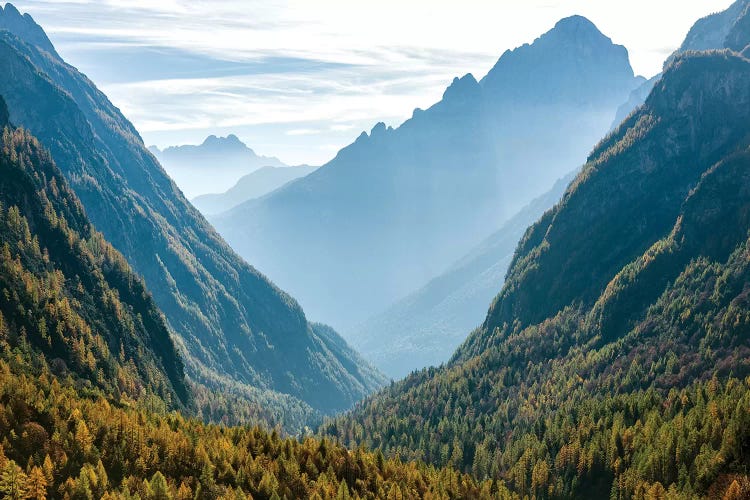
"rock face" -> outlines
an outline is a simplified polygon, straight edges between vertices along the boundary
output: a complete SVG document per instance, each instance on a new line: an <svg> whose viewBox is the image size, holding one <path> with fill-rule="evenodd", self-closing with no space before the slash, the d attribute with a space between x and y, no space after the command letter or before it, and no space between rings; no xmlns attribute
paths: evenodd
<svg viewBox="0 0 750 500"><path fill-rule="evenodd" d="M12 124L30 129L49 149L93 223L126 258L134 270L144 278L158 306L164 312L186 362L186 372L195 381L226 390L239 387L242 393L265 391L275 401L288 394L302 405L323 412L338 411L348 407L384 380L351 351L331 349L309 322L298 303L235 254L182 194L143 143L135 128L91 81L51 53L20 37L26 30L16 32L0 31L0 92L7 100Z"/></svg>
<svg viewBox="0 0 750 500"><path fill-rule="evenodd" d="M547 191L554 181L581 165L593 145L608 128L615 109L640 81L634 77L624 48L615 45L584 18L576 17L564 20L533 43L505 53L480 83L470 74L452 81L441 101L424 111L419 110L396 130L379 124L338 153L336 158L313 173L260 200L251 201L211 220L233 247L300 300L311 317L324 319L342 332L418 289L486 238L529 201ZM571 122L577 124L575 137L564 132Z"/></svg>
<svg viewBox="0 0 750 500"><path fill-rule="evenodd" d="M241 177L266 166L277 167L287 166L277 158L258 155L235 135L231 134L226 137L208 136L201 145L172 146L161 150L153 145L150 149L187 197L193 197L204 194L224 192L232 187Z"/></svg>
<svg viewBox="0 0 750 500"><path fill-rule="evenodd" d="M724 11L707 16L697 21L687 35L678 52L697 51L724 48L728 38L738 20L745 12L750 4L749 0L738 0Z"/></svg>
<svg viewBox="0 0 750 500"><path fill-rule="evenodd" d="M12 4L6 3L5 7L0 6L0 31L6 30L17 35L18 37L48 53L53 57L60 58L43 29L37 24L29 14L22 15Z"/></svg>
<svg viewBox="0 0 750 500"><path fill-rule="evenodd" d="M750 42L750 0L738 0L724 11L710 15L697 21L689 32L679 49L669 57L665 63L665 67L680 54L690 51L729 49L740 53L744 51ZM645 82L630 95L629 99L619 107L611 129L616 128L631 112L643 104L656 83L661 77L661 73Z"/></svg>

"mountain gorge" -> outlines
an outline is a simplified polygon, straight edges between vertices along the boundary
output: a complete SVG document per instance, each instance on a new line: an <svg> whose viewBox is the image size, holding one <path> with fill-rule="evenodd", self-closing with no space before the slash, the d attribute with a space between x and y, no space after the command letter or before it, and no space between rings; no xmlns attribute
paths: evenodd
<svg viewBox="0 0 750 500"><path fill-rule="evenodd" d="M747 490L747 420L750 409L747 312L750 138L750 61L733 51L678 54L670 63L643 106L598 145L559 203L527 230L516 249L504 287L491 306L484 323L472 333L446 366L420 371L362 403L349 415L328 423L322 431L350 443L361 443L404 458L420 458L436 464L452 464L481 477L501 478L516 494L541 497L622 498L739 498Z"/></svg>
<svg viewBox="0 0 750 500"><path fill-rule="evenodd" d="M298 299L313 318L322 318L344 332L424 285L481 242L532 199L546 192L555 180L573 170L610 125L615 109L642 80L634 77L625 48L614 44L586 19L577 16L563 20L536 41L505 53L480 83L470 74L454 80L439 103L426 110L415 110L413 117L394 130L381 123L339 152L333 160L306 177L260 199L248 202L210 220L235 249ZM577 135L561 133L572 120L576 122Z"/></svg>
<svg viewBox="0 0 750 500"><path fill-rule="evenodd" d="M235 253L187 199L131 124L92 82L62 59L40 26L8 4L0 12L0 498L81 500L375 499L525 499L609 498L613 500L746 499L750 491L750 0L739 0L725 11L699 20L659 75L648 81L633 75L626 52L580 15L567 18L532 43L505 53L482 81L470 75L454 80L440 102L394 129L380 123L321 168L273 166L251 172L220 198L203 198L214 207L235 207L214 217L234 243L312 306L312 317L347 325L353 348L332 326L310 320L299 303ZM208 139L198 150L215 152L235 148L246 159L249 148L233 137ZM354 347L393 377L406 377L390 383ZM211 171L210 154L193 166ZM615 111L624 118L611 128Z"/></svg>
<svg viewBox="0 0 750 500"><path fill-rule="evenodd" d="M90 224L82 206L46 150L28 131L11 126L4 100L0 96L0 127L4 128L0 153L0 398L0 496L7 499L86 498L201 499L234 498L324 498L372 495L383 498L389 495L474 497L489 498L496 489L491 482L478 482L456 471L403 462L360 450L352 452L328 440L282 438L259 427L207 426L186 417L194 413L194 402L184 377L182 364L163 317L140 280L117 251ZM313 325L331 351L339 353L348 349L334 332L320 325Z"/></svg>
<svg viewBox="0 0 750 500"><path fill-rule="evenodd" d="M38 42L41 30L28 15L23 17L10 5L0 15L3 25L14 30L0 32L0 92L7 100L11 122L32 131L49 150L94 224L142 277L165 316L185 362L187 375L195 382L258 401L293 401L307 416L345 409L384 380L349 348L331 348L330 331L321 336L296 302L236 255L184 197L144 145L136 130L88 79L49 50L51 44ZM35 33L35 38L23 39L25 33Z"/></svg>

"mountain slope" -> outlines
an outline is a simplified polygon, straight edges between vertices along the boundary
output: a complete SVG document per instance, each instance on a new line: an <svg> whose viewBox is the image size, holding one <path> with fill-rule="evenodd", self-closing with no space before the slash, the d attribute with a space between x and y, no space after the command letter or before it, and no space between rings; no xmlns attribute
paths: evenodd
<svg viewBox="0 0 750 500"><path fill-rule="evenodd" d="M350 442L361 442L406 457L420 457L435 463L453 463L480 476L502 477L516 493L541 497L630 498L638 495L721 498L728 490L747 491L747 430L750 339L748 325L750 191L750 60L728 51L681 55L674 59L642 108L599 144L559 204L531 227L519 244L503 290L492 305L484 324L471 335L446 367L422 371L370 398L350 415L324 426L324 431Z"/></svg>
<svg viewBox="0 0 750 500"><path fill-rule="evenodd" d="M293 167L263 167L239 179L235 185L225 192L218 194L207 194L198 196L191 200L194 206L206 216L219 214L245 202L265 195L277 189L294 180L312 173L317 168L304 165Z"/></svg>
<svg viewBox="0 0 750 500"><path fill-rule="evenodd" d="M671 54L665 63L665 68L678 55L686 52L728 48L740 53L750 42L747 26L750 21L750 2L746 0L738 0L725 10L708 16L697 21L692 27L678 50ZM657 74L632 92L628 100L619 107L613 123L612 128L617 126L634 110L643 104L656 83L660 78L662 74Z"/></svg>
<svg viewBox="0 0 750 500"><path fill-rule="evenodd" d="M143 276L160 309L164 312L185 358L188 375L195 381L224 388L239 384L264 391L274 391L292 396L322 412L345 409L381 381L367 378L359 369L350 373L343 368L347 360L337 358L333 352L319 347L325 343L316 334L297 303L234 253L187 201L145 147L135 129L86 77L54 55L3 30L0 34L0 93L7 98L12 122L28 128L46 144L95 225L126 258L135 271ZM15 15L6 7L2 16ZM24 16L27 26L34 21Z"/></svg>
<svg viewBox="0 0 750 500"><path fill-rule="evenodd" d="M337 494L385 498L405 492L414 497L449 494L457 498L492 498L508 492L491 482L478 482L451 469L438 469L418 463L407 464L362 450L351 451L328 440L281 438L277 433L250 426L229 427L203 424L171 409L193 410L179 357L163 318L140 279L131 272L123 257L93 229L76 197L46 151L27 131L4 128L0 145L0 497L10 499L79 498L248 498L335 498ZM353 357L336 334L322 325L313 325L328 349ZM0 96L0 129L8 125L8 110Z"/></svg>
<svg viewBox="0 0 750 500"><path fill-rule="evenodd" d="M163 318L141 280L134 275L124 259L90 224L80 203L44 148L25 131L4 128L0 157L0 281L0 334L11 347L28 346L38 351L36 357L51 361L61 374L69 373L112 394L138 399L150 394L158 395L172 407L191 407L191 397L185 381L182 364ZM4 101L0 97L0 128L8 126L8 114Z"/></svg>
<svg viewBox="0 0 750 500"><path fill-rule="evenodd" d="M532 44L506 52L480 83L470 74L454 80L440 101L427 110L415 110L413 117L394 130L380 123L337 154L336 158L308 176L261 199L251 201L212 219L220 233L246 258L299 299L312 318L322 318L343 332L425 284L499 228L503 222L535 197L544 193L553 182L582 163L588 151L608 128L615 109L641 80L634 78L625 48L614 44L584 17L566 18ZM573 138L561 132L574 119L579 133Z"/></svg>
<svg viewBox="0 0 750 500"><path fill-rule="evenodd" d="M502 227L444 273L433 279L425 286L367 321L351 334L352 342L361 353L387 374L396 379L406 376L409 372L428 366L435 366L447 361L459 345L466 339L467 333L477 326L481 317L486 314L487 306L496 295L504 280L516 245L527 227L558 201L574 176L570 175L556 183L551 190L533 201L505 223Z"/></svg>
<svg viewBox="0 0 750 500"><path fill-rule="evenodd" d="M201 145L170 146L162 150L152 145L149 149L188 198L208 193L222 192L230 188L243 176L264 167L287 167L280 160L274 157L259 156L250 148L232 134L225 137L208 136Z"/></svg>

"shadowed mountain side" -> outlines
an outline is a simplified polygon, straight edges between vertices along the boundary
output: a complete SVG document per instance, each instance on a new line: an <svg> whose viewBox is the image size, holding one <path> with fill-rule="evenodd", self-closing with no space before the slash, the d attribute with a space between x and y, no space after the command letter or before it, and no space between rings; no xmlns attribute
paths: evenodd
<svg viewBox="0 0 750 500"><path fill-rule="evenodd" d="M0 155L0 243L0 339L19 351L32 350L36 358L52 363L60 376L70 375L84 387L95 386L113 397L136 401L156 395L170 408L193 411L193 399L186 382L182 362L173 343L164 318L140 279L133 273L123 257L91 225L79 201L43 146L27 131L9 126L6 103L0 96L0 127L3 131Z"/></svg>
<svg viewBox="0 0 750 500"><path fill-rule="evenodd" d="M143 278L166 317L184 357L189 377L214 388L245 384L257 390L285 393L324 413L343 410L379 385L383 378L369 379L361 362L354 373L346 371L350 359L338 357L315 332L297 303L234 253L177 188L145 146L133 126L86 77L54 55L20 38L26 30L16 32L0 31L0 93L6 97L12 123L27 127L49 147L58 165L83 204L90 219Z"/></svg>

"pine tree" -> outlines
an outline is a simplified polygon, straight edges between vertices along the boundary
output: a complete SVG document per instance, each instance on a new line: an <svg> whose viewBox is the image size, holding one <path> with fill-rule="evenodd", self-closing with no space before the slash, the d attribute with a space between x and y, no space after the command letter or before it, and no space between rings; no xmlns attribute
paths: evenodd
<svg viewBox="0 0 750 500"><path fill-rule="evenodd" d="M11 500L21 500L25 498L26 494L25 487L27 480L26 474L22 470L13 460L7 462L0 476L0 493L2 493L4 498Z"/></svg>
<svg viewBox="0 0 750 500"><path fill-rule="evenodd" d="M30 471L26 479L25 490L26 498L34 500L43 500L47 498L47 490L48 482L41 467L35 466Z"/></svg>
<svg viewBox="0 0 750 500"><path fill-rule="evenodd" d="M170 500L173 498L169 490L167 482L165 478L161 472L158 471L154 473L150 482L151 492L151 499L156 500Z"/></svg>

